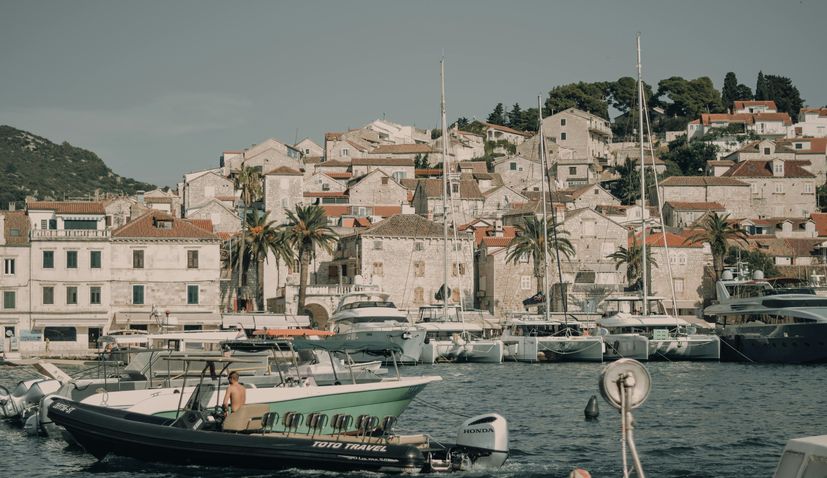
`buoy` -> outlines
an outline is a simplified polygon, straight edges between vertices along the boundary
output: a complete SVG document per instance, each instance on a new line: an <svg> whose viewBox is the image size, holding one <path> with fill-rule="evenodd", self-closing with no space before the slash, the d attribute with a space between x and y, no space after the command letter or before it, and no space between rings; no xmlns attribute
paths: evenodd
<svg viewBox="0 0 827 478"><path fill-rule="evenodd" d="M596 395L592 395L589 400L584 410L584 415L587 420L594 420L598 418L599 414L599 410Z"/></svg>
<svg viewBox="0 0 827 478"><path fill-rule="evenodd" d="M569 475L569 478L591 478L591 474L586 470L578 467L571 471Z"/></svg>

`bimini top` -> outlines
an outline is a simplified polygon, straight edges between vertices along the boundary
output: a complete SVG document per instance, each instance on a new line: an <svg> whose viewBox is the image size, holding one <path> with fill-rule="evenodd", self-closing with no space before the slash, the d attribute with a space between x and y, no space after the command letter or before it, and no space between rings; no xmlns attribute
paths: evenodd
<svg viewBox="0 0 827 478"><path fill-rule="evenodd" d="M335 313L341 310L366 307L383 307L396 308L394 304L389 301L390 294L376 291L359 291L345 294L341 298L337 306Z"/></svg>
<svg viewBox="0 0 827 478"><path fill-rule="evenodd" d="M383 355L389 352L399 353L403 352L401 346L393 342L380 340L358 340L346 339L341 336L336 336L323 340L317 340L295 339L292 346L296 350L324 350L330 352L343 352L352 353L363 352L380 355Z"/></svg>

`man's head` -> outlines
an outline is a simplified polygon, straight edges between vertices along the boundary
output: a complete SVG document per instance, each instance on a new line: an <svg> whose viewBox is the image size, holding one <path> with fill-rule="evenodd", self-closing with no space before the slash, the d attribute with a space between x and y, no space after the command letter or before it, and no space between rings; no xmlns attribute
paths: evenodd
<svg viewBox="0 0 827 478"><path fill-rule="evenodd" d="M231 371L228 378L230 383L237 383L239 379L239 375L237 371Z"/></svg>

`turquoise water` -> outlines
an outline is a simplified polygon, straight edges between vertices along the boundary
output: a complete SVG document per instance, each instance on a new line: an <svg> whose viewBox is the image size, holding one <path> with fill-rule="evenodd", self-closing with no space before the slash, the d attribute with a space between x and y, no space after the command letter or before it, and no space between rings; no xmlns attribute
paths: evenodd
<svg viewBox="0 0 827 478"><path fill-rule="evenodd" d="M637 421L636 440L645 471L652 477L750 477L771 476L786 440L798 436L827 434L824 393L827 366L769 365L726 363L658 363L647 364L654 383L647 402L634 413ZM406 375L440 374L446 380L428 386L399 420L399 431L425 432L450 441L464 416L495 411L508 418L513 455L503 470L490 476L505 477L565 477L575 465L589 470L594 477L621 477L619 414L600 399L600 420L587 423L582 412L590 395L599 394L597 384L601 366L597 364L525 364L508 363L497 365L475 364L449 364L403 368ZM25 436L21 430L0 423L0 453L4 470L22 476L112 477L269 476L332 476L336 473L296 471L273 472L156 465L111 456L101 463L79 450L68 448L63 442ZM0 383L8 385L33 375L31 369L0 367ZM483 477L487 474L474 473L466 476Z"/></svg>

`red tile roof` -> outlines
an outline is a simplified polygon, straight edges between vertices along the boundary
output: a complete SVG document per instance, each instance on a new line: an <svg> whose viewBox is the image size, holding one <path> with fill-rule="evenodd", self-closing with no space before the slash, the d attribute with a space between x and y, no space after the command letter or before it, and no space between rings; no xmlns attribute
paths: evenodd
<svg viewBox="0 0 827 478"><path fill-rule="evenodd" d="M385 157L387 158L356 158L352 159L352 165L357 166L407 166L414 167L414 159L402 158Z"/></svg>
<svg viewBox="0 0 827 478"><path fill-rule="evenodd" d="M660 186L691 186L695 187L704 186L739 186L748 187L748 184L731 178L710 176L672 176L660 182Z"/></svg>
<svg viewBox="0 0 827 478"><path fill-rule="evenodd" d="M699 248L703 247L703 242L686 242L686 239L698 231L686 229L679 233L655 231L648 231L646 238L646 245L653 247L664 247L664 233L666 238L666 245L670 248ZM638 241L640 240L640 235L639 233L635 235ZM628 242L631 246L631 237Z"/></svg>
<svg viewBox="0 0 827 478"><path fill-rule="evenodd" d="M264 175L283 175L302 176L302 173L298 170L285 166L281 166L269 171Z"/></svg>
<svg viewBox="0 0 827 478"><path fill-rule="evenodd" d="M427 168L423 169L415 169L415 176L419 177L424 176L428 177L431 176L442 176L442 169L438 168Z"/></svg>
<svg viewBox="0 0 827 478"><path fill-rule="evenodd" d="M484 237L480 242L487 247L508 247L512 241L513 237L494 237L488 236L490 237Z"/></svg>
<svg viewBox="0 0 827 478"><path fill-rule="evenodd" d="M488 128L497 130L525 137L531 136L531 134L508 127L500 125L484 122L481 123Z"/></svg>
<svg viewBox="0 0 827 478"><path fill-rule="evenodd" d="M782 145L792 152L803 154L824 154L827 150L827 138L784 138L776 141L776 144ZM795 149L795 143L809 143L809 148L805 149Z"/></svg>
<svg viewBox="0 0 827 478"><path fill-rule="evenodd" d="M733 166L727 171L723 173L722 177L742 177L746 178L765 177L773 177L772 160L747 160ZM784 160L784 178L816 178L813 174L802 167L809 162L797 160Z"/></svg>
<svg viewBox="0 0 827 478"><path fill-rule="evenodd" d="M385 154L428 154L433 152L430 146L426 144L395 144L391 145L380 145L368 153L372 155Z"/></svg>
<svg viewBox="0 0 827 478"><path fill-rule="evenodd" d="M373 206L373 215L378 216L385 218L400 214L402 209L401 206Z"/></svg>
<svg viewBox="0 0 827 478"><path fill-rule="evenodd" d="M175 218L168 214L158 211L152 210L112 232L112 239L162 239L166 238L195 239L219 239L216 235L198 226L187 220ZM169 224L169 227L158 227L163 224Z"/></svg>
<svg viewBox="0 0 827 478"><path fill-rule="evenodd" d="M322 209L325 211L327 217L338 217L344 215L349 214L351 210L351 206L347 205L325 204L321 204Z"/></svg>
<svg viewBox="0 0 827 478"><path fill-rule="evenodd" d="M327 172L323 174L325 174L331 178L334 179L348 179L352 177L352 173L350 172Z"/></svg>
<svg viewBox="0 0 827 478"><path fill-rule="evenodd" d="M328 160L320 163L316 165L316 168L337 167L349 167L351 163L349 161L339 160Z"/></svg>
<svg viewBox="0 0 827 478"><path fill-rule="evenodd" d="M810 217L815 223L816 230L819 237L827 237L827 213L812 213Z"/></svg>
<svg viewBox="0 0 827 478"><path fill-rule="evenodd" d="M322 192L304 192L303 195L305 197L347 197L347 191L324 191Z"/></svg>
<svg viewBox="0 0 827 478"><path fill-rule="evenodd" d="M766 106L772 109L778 110L774 101L756 100L740 100L734 102L734 106L736 110L743 109L753 106Z"/></svg>
<svg viewBox="0 0 827 478"><path fill-rule="evenodd" d="M788 113L756 113L754 116L754 121L780 121L784 124L790 126L792 122L791 118Z"/></svg>
<svg viewBox="0 0 827 478"><path fill-rule="evenodd" d="M516 236L516 228L513 226L502 226L502 236L494 236L494 226L487 226L474 229L473 234L474 232L475 243L478 245L484 241L484 239L495 239L504 238L509 240Z"/></svg>
<svg viewBox="0 0 827 478"><path fill-rule="evenodd" d="M28 210L52 210L59 214L105 214L104 202L78 201L32 201L27 203Z"/></svg>
<svg viewBox="0 0 827 478"><path fill-rule="evenodd" d="M185 219L189 222L196 226L201 228L208 232L214 232L213 222L209 219Z"/></svg>
<svg viewBox="0 0 827 478"><path fill-rule="evenodd" d="M693 202L671 201L667 201L665 204L671 205L672 209L679 210L702 211L723 211L725 210L724 206L717 202Z"/></svg>
<svg viewBox="0 0 827 478"><path fill-rule="evenodd" d="M824 107L820 108L801 108L800 111L800 115L804 115L806 113L817 113L821 117L827 117L827 107Z"/></svg>
<svg viewBox="0 0 827 478"><path fill-rule="evenodd" d="M325 133L325 140L328 141L336 141L340 140L343 133L341 132L327 132L329 133Z"/></svg>

